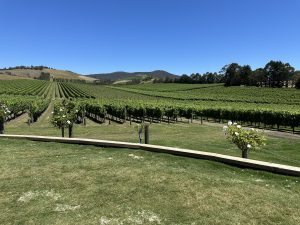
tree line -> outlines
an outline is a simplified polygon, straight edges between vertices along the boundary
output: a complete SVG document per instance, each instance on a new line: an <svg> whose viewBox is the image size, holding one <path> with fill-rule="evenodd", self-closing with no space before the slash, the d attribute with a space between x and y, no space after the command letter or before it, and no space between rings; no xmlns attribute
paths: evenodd
<svg viewBox="0 0 300 225"><path fill-rule="evenodd" d="M242 66L236 63L234 63L224 66L221 71L224 77L225 86L237 86L241 85L267 87L294 87L298 81L300 77L300 71L295 71L295 68L288 63L284 63L280 61L271 61L266 64L264 68L259 68L253 71L250 66L246 65Z"/></svg>
<svg viewBox="0 0 300 225"><path fill-rule="evenodd" d="M233 63L226 65L221 69L219 73L214 72L214 73L209 72L202 74L197 73L193 73L189 76L184 74L178 78L172 79L168 77L163 79L155 79L153 83L180 83L201 84L224 83L225 86L237 86L244 85L248 86L269 87L293 87L300 88L300 71L296 71L289 63L285 63L280 61L276 61L270 60L264 67L253 70L250 65L240 65L237 63Z"/></svg>
<svg viewBox="0 0 300 225"><path fill-rule="evenodd" d="M29 66L21 66L23 65L19 66L11 67L5 68L7 67L1 68L0 69L1 70L7 70L22 69L27 69L38 70L49 69L53 69L53 68L45 66L31 66L33 65Z"/></svg>

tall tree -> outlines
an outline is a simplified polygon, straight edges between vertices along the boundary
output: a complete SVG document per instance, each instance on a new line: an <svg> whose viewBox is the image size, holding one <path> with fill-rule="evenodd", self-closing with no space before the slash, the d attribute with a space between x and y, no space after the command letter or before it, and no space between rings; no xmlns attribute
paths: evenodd
<svg viewBox="0 0 300 225"><path fill-rule="evenodd" d="M294 73L295 69L288 63L284 63L280 61L269 61L271 62L267 63L264 69L266 74L268 83L270 87L282 87L285 85L287 88L288 86L288 81L290 80Z"/></svg>
<svg viewBox="0 0 300 225"><path fill-rule="evenodd" d="M176 79L175 82L180 83L193 83L193 81L191 77L185 74L183 74L180 78Z"/></svg>
<svg viewBox="0 0 300 225"><path fill-rule="evenodd" d="M267 81L267 80L265 72L263 68L257 68L259 69L254 70L251 75L249 79L249 85L253 86L257 86L261 87L268 82Z"/></svg>
<svg viewBox="0 0 300 225"><path fill-rule="evenodd" d="M241 66L239 64L235 63L231 63L231 64L225 66L221 69L220 73L222 73L224 74L225 86L237 86L241 84L241 79L240 75L241 71Z"/></svg>
<svg viewBox="0 0 300 225"><path fill-rule="evenodd" d="M300 71L298 70L299 71L295 71L293 76L292 79L292 87L295 87L296 82L299 80L300 80Z"/></svg>
<svg viewBox="0 0 300 225"><path fill-rule="evenodd" d="M194 72L193 74L190 75L192 76L190 76L194 83L203 83L201 82L201 78L202 76L198 73L195 74Z"/></svg>
<svg viewBox="0 0 300 225"><path fill-rule="evenodd" d="M243 85L249 85L249 81L250 77L252 74L252 70L250 66L249 65L246 65L242 66L240 71L241 83Z"/></svg>

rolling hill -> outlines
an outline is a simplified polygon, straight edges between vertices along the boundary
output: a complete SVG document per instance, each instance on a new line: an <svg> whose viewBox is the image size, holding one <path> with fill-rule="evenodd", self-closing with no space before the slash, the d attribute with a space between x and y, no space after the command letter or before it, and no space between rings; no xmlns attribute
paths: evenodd
<svg viewBox="0 0 300 225"><path fill-rule="evenodd" d="M109 80L113 81L124 80L131 80L136 78L145 77L160 78L167 78L165 77L174 78L178 78L178 75L172 74L168 72L161 70L154 70L156 71L148 72L122 72L103 73L86 75L89 77L101 80Z"/></svg>
<svg viewBox="0 0 300 225"><path fill-rule="evenodd" d="M180 77L170 73L166 71L161 70L157 70L150 72L122 72L104 73L85 75L78 74L71 71L54 69L52 68L22 68L17 67L17 68L4 69L0 69L0 80L27 79L35 79L39 77L43 73L49 73L53 78L64 79L86 80L87 81L92 82L96 80L109 80L118 83L126 82L134 80L141 80L148 77L159 79L160 78L166 78L168 77L173 79Z"/></svg>
<svg viewBox="0 0 300 225"><path fill-rule="evenodd" d="M69 79L83 80L90 81L94 81L95 79L91 77L83 76L80 74L75 73L70 71L53 69L52 68L34 69L23 69L15 68L13 69L1 69L0 72L0 80L17 79L34 79L38 78L41 74L42 72L44 73L48 73L54 77L52 78Z"/></svg>

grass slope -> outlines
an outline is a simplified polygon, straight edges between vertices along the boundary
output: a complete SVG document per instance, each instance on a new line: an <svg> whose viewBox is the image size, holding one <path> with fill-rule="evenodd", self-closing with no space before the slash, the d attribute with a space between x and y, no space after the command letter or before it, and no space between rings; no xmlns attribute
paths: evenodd
<svg viewBox="0 0 300 225"><path fill-rule="evenodd" d="M0 80L11 80L26 79L31 79L27 77L22 77L14 75L10 75L0 72Z"/></svg>
<svg viewBox="0 0 300 225"><path fill-rule="evenodd" d="M50 73L54 78L71 79L75 79L91 81L95 80L95 79L90 77L84 76L81 75L70 71L51 69L36 70L32 69L13 69L11 70L1 70L0 73L0 80L5 79L10 79L8 78L14 79L18 79L23 78L32 79L37 78L41 75L41 71L42 72Z"/></svg>
<svg viewBox="0 0 300 225"><path fill-rule="evenodd" d="M91 146L71 145L52 143L44 143L16 140L0 139L0 224L101 224L210 224L300 224L300 206L299 201L300 195L299 178L281 176L265 172L250 170L244 170L214 162L125 149L100 148Z"/></svg>
<svg viewBox="0 0 300 225"><path fill-rule="evenodd" d="M227 141L221 127L216 124L205 124L201 125L197 124L190 124L181 122L183 123L171 124L152 124L150 127L150 143L160 145L185 148L218 153L235 156L241 156L241 152L237 148L237 147ZM249 158L300 167L300 138L286 137L279 137L269 136L266 146L259 150L250 152ZM89 120L87 126L76 125L74 129L74 137L92 138L106 140L111 140L131 142L138 142L138 138L136 125L129 125L129 121L125 124L119 124L113 123L109 125L108 123L100 125ZM18 120L7 123L6 125L6 134L26 134L52 136L60 136L60 131L57 129L51 126L49 122L37 123L29 127L26 123L26 119L22 123ZM49 112L47 117L50 116Z"/></svg>

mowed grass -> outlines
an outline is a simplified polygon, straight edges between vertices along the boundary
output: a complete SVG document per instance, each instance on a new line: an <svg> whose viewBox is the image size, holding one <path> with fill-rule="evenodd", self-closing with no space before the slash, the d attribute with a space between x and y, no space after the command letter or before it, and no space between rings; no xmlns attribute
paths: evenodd
<svg viewBox="0 0 300 225"><path fill-rule="evenodd" d="M300 178L278 175L266 172L238 168L214 162L148 152L138 150L103 148L92 146L37 142L6 139L0 138L0 224L154 224L293 224L300 224L300 185Z"/></svg>
<svg viewBox="0 0 300 225"><path fill-rule="evenodd" d="M232 144L227 140L222 129L222 125L214 124L204 124L202 125L194 123L192 124L179 122L175 124L150 124L150 143L160 145L192 149L196 150L212 152L240 157L241 153L236 146ZM267 145L256 151L251 151L249 157L254 159L289 165L296 166L300 166L300 138L292 137L281 137L267 136ZM74 129L74 137L90 138L106 140L110 140L132 142L138 142L138 137L136 124L130 125L128 121L126 124L98 124L88 120L88 126L76 125ZM24 121L20 120L14 121L6 125L6 133L11 134L26 134L52 136L60 136L60 130L53 127L46 120L44 115L41 121L29 127Z"/></svg>

